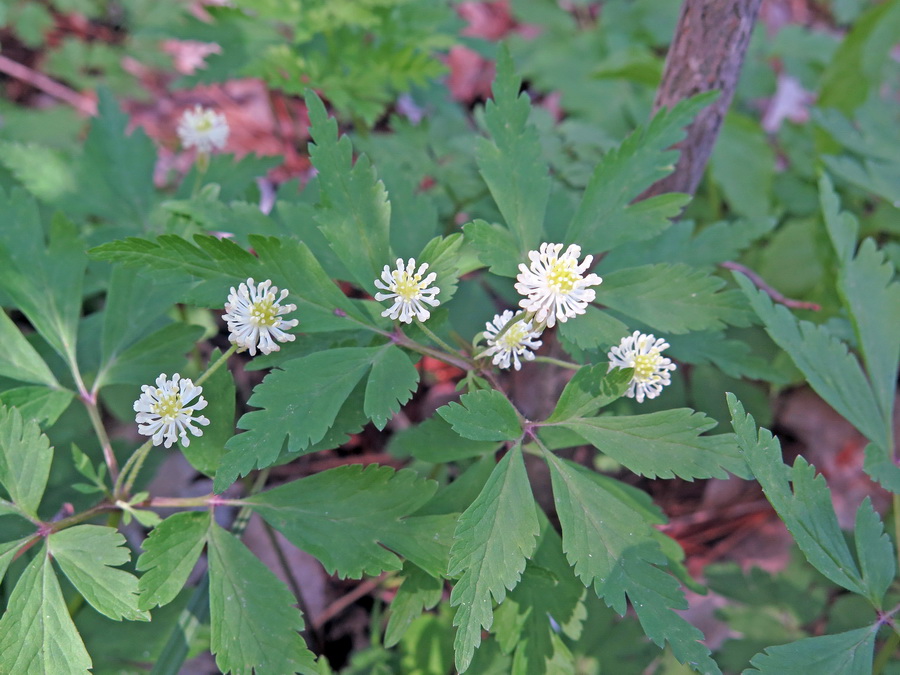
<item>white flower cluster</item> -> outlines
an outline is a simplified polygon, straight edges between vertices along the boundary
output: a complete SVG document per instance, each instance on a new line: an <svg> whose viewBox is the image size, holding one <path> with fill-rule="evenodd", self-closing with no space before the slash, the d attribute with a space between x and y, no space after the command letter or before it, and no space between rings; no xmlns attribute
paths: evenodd
<svg viewBox="0 0 900 675"><path fill-rule="evenodd" d="M376 301L393 299L393 305L384 311L381 315L406 323L411 323L414 317L421 321L427 320L430 316L430 312L424 305L436 307L441 303L436 297L441 291L438 287L430 287L437 277L433 272L424 277L429 265L423 262L416 271L416 259L410 258L404 268L403 259L397 258L396 269L392 271L389 265L385 265L380 279L374 281L375 286L388 293L377 292L375 296Z"/></svg>
<svg viewBox="0 0 900 675"><path fill-rule="evenodd" d="M245 283L241 283L237 290L232 286L225 308L226 312L223 316L230 332L229 340L241 350L249 350L251 355L255 355L257 348L264 354L269 354L280 349L278 342L295 341L295 336L284 332L300 323L295 319L285 321L281 316L296 310L296 305L292 304L281 305L280 302L290 293L285 288L276 299L278 288L272 285L271 279L264 281L257 286L252 278L248 278Z"/></svg>
<svg viewBox="0 0 900 675"><path fill-rule="evenodd" d="M189 431L195 436L202 436L202 430L194 425L206 426L210 421L204 416L193 417L195 412L204 409L208 403L201 395L202 387L194 385L191 379L183 379L176 372L170 381L164 372L156 379L155 386L145 385L141 386L142 394L133 406L140 435L150 436L154 447L163 443L168 449L180 438L182 444L186 447L190 445ZM196 403L189 405L196 398Z"/></svg>
<svg viewBox="0 0 900 675"><path fill-rule="evenodd" d="M201 153L207 153L224 148L230 132L229 126L224 115L213 110L197 105L192 110L188 109L184 111L177 127L177 132L183 147L187 149L194 147Z"/></svg>
<svg viewBox="0 0 900 675"><path fill-rule="evenodd" d="M633 376L625 395L636 399L639 404L646 398L651 399L660 394L663 386L670 384L670 372L676 370L676 365L669 359L661 356L661 352L670 346L663 338L656 339L653 334L643 334L639 331L635 331L632 335L624 337L617 346L612 347L608 355L610 361L608 370L615 368L634 368Z"/></svg>

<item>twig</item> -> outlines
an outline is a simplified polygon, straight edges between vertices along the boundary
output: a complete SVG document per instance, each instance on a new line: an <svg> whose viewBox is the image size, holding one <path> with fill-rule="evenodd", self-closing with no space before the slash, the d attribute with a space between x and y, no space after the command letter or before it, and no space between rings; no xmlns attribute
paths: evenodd
<svg viewBox="0 0 900 675"><path fill-rule="evenodd" d="M96 115L97 111L96 102L90 98L81 94L58 82L46 75L6 57L0 54L0 72L22 81L72 106L84 114L90 116Z"/></svg>
<svg viewBox="0 0 900 675"><path fill-rule="evenodd" d="M815 303L791 299L786 297L779 292L763 280L762 277L745 266L735 262L730 261L720 263L721 267L741 272L746 276L759 288L768 294L773 300L793 309L806 309L814 311L821 311L821 306Z"/></svg>
<svg viewBox="0 0 900 675"><path fill-rule="evenodd" d="M318 631L326 623L339 614L356 601L374 591L381 583L385 579L387 575L383 573L378 577L361 583L348 593L329 605L312 623L314 628Z"/></svg>

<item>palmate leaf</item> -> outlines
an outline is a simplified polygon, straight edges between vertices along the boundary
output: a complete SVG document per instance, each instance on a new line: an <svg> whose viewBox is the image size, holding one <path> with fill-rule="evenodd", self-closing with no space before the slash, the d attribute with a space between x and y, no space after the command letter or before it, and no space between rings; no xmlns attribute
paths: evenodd
<svg viewBox="0 0 900 675"><path fill-rule="evenodd" d="M564 348L575 356L574 350L583 350L590 351L618 344L622 337L630 334L628 326L620 320L590 304L583 315L579 316L577 321L568 321L558 324L558 335Z"/></svg>
<svg viewBox="0 0 900 675"><path fill-rule="evenodd" d="M675 194L661 195L630 205L633 200L654 183L672 172L679 152L670 148L684 138L684 127L690 124L697 112L715 99L718 93L709 93L679 102L671 111L661 110L647 125L636 130L616 149L607 154L598 165L585 191L584 197L568 228L565 240L579 243L587 251L594 253L610 250L629 241L648 239L664 230L690 199L687 195Z"/></svg>
<svg viewBox="0 0 900 675"><path fill-rule="evenodd" d="M315 657L308 649L299 633L305 627L302 615L294 606L296 599L279 579L234 536L214 523L209 532L209 585L211 628L210 647L222 672L237 675L289 675L295 673L317 675Z"/></svg>
<svg viewBox="0 0 900 675"><path fill-rule="evenodd" d="M98 216L108 221L125 224L132 230L144 229L155 200L153 173L157 157L155 145L141 128L137 128L128 136L125 132L130 119L119 107L109 91L102 88L98 91L98 115L92 119L89 133L76 169L77 189L60 200L68 210Z"/></svg>
<svg viewBox="0 0 900 675"><path fill-rule="evenodd" d="M451 606L458 606L453 624L458 627L454 645L457 669L462 673L469 667L476 648L481 644L481 629L490 629L493 621L492 601L503 602L507 591L516 587L526 563L535 550L540 529L520 447L516 445L496 466L480 494L459 518L448 573L451 577L460 575L451 594Z"/></svg>
<svg viewBox="0 0 900 675"><path fill-rule="evenodd" d="M770 361L752 353L750 347L743 341L727 338L722 332L709 331L707 332L694 332L684 335L672 335L665 338L671 345L669 353L678 361L697 365L712 364L727 375L736 379L745 378L763 380L774 383L787 384L785 377Z"/></svg>
<svg viewBox="0 0 900 675"><path fill-rule="evenodd" d="M38 423L32 419L25 422L17 409L0 407L0 482L6 490L15 505L29 516L37 517L37 511L46 486L54 452L46 436L42 434Z"/></svg>
<svg viewBox="0 0 900 675"><path fill-rule="evenodd" d="M748 477L746 464L741 456L733 435L725 434L707 436L701 435L716 426L716 422L705 415L685 408L680 408L641 415L571 419L561 425L576 433L599 450L616 460L635 473L652 478L672 478L676 476L688 480L696 478L727 477L726 471L742 477Z"/></svg>
<svg viewBox="0 0 900 675"><path fill-rule="evenodd" d="M506 48L501 48L498 56L492 98L485 106L484 118L491 136L490 140L480 138L476 147L476 159L480 171L508 227L518 242L518 254L512 259L524 259L527 251L537 248L542 239L544 217L549 196L551 182L548 167L543 157L537 130L527 122L532 108L527 93L519 93L521 81L514 73L512 60Z"/></svg>
<svg viewBox="0 0 900 675"><path fill-rule="evenodd" d="M872 671L875 640L879 625L877 624L842 633L802 639L792 643L767 648L764 653L758 654L751 659L751 664L755 669L744 671L746 675L783 675L787 673L827 673L831 675L871 675Z"/></svg>
<svg viewBox="0 0 900 675"><path fill-rule="evenodd" d="M394 346L388 346L378 352L372 362L372 369L367 383L364 406L365 413L379 430L383 429L389 419L401 409L403 405L409 401L418 385L419 373L406 353Z"/></svg>
<svg viewBox="0 0 900 675"><path fill-rule="evenodd" d="M175 235L164 235L153 241L136 238L128 238L90 249L91 257L151 272L164 272L173 283L177 281L183 288L178 300L213 307L224 306L229 288L251 277L258 281L270 278L278 288L287 288L291 293L286 301L296 304L304 333L338 330L355 330L360 327L337 315L338 311L365 323L366 319L325 273L313 254L305 244L291 239L278 239L250 235L249 240L257 255L253 255L229 240L197 234L192 242Z"/></svg>
<svg viewBox="0 0 900 675"><path fill-rule="evenodd" d="M0 582L2 582L9 565L18 552L21 547L31 539L30 537L25 537L15 541L0 543Z"/></svg>
<svg viewBox="0 0 900 675"><path fill-rule="evenodd" d="M0 393L0 405L18 409L23 419L36 421L38 424L51 426L68 407L76 394L68 389L53 390L43 386L25 386L6 390Z"/></svg>
<svg viewBox="0 0 900 675"><path fill-rule="evenodd" d="M54 350L70 363L74 360L76 337L82 302L82 286L87 257L75 226L59 214L52 220L47 239L35 202L21 190L14 190L8 198L0 189L0 263L4 271L0 278L0 285L33 326Z"/></svg>
<svg viewBox="0 0 900 675"><path fill-rule="evenodd" d="M719 292L725 284L724 280L686 265L657 264L620 270L604 275L602 285L597 292L597 301L660 331L674 333L725 328L725 324L747 326L750 318L740 294L734 291Z"/></svg>
<svg viewBox="0 0 900 675"><path fill-rule="evenodd" d="M719 668L709 656L709 650L698 641L704 639L701 632L671 610L687 608L687 604L676 580L657 566L666 564L666 557L661 550L650 526L640 515L614 496L586 474L587 470L559 459L549 452L544 452L550 470L554 499L562 528L563 550L584 585L593 585L598 596L620 615L624 615L628 597L648 637L661 647L667 642L678 660L699 672L721 675Z"/></svg>
<svg viewBox="0 0 900 675"><path fill-rule="evenodd" d="M570 653L559 638L558 630L575 641L579 637L586 612L583 602L586 592L584 586L574 577L563 553L560 538L543 513L539 512L541 531L538 547L531 561L527 564L521 580L494 613L493 630L503 651L515 654L511 675L534 675L574 673L574 664Z"/></svg>
<svg viewBox="0 0 900 675"><path fill-rule="evenodd" d="M382 346L362 348L334 348L289 361L280 369L272 371L256 389L247 403L262 409L247 413L239 419L238 426L247 431L232 438L226 445L227 451L217 472L214 487L217 492L224 490L240 475L244 475L253 469L270 466L279 456L287 436L287 453L312 451L334 425L343 406L357 386L385 352L398 349L390 343ZM415 384L408 369L401 377L379 374L370 394L367 384L364 410L380 418L389 416L400 400L408 400L410 389Z"/></svg>
<svg viewBox="0 0 900 675"><path fill-rule="evenodd" d="M852 319L873 391L879 403L886 433L890 434L897 371L900 358L900 283L894 281L895 271L872 239L866 239L854 253L857 227L855 223L848 222L849 214L841 214L837 197L827 176L823 174L819 183L820 199L827 228L841 263L838 270L838 288L845 306ZM885 444L888 448L892 447L889 436Z"/></svg>
<svg viewBox="0 0 900 675"><path fill-rule="evenodd" d="M452 426L454 431L465 438L480 441L514 440L522 435L521 424L515 410L507 398L498 390L481 390L462 395L459 403L453 402L438 409L438 414Z"/></svg>
<svg viewBox="0 0 900 675"><path fill-rule="evenodd" d="M153 529L142 545L144 550L137 562L137 569L143 572L139 582L140 599L138 605L143 610L169 604L184 586L206 542L211 522L209 513L193 512L181 512L168 517Z"/></svg>
<svg viewBox="0 0 900 675"><path fill-rule="evenodd" d="M345 136L339 138L336 119L328 117L322 102L315 93L308 92L306 101L310 122L309 130L314 142L309 147L310 159L317 170L321 196L320 208L316 217L322 231L336 254L361 288L374 293L374 280L379 278L384 265L392 265L389 242L390 206L384 184L377 180L376 172L366 156L359 156L354 164L350 139Z"/></svg>
<svg viewBox="0 0 900 675"><path fill-rule="evenodd" d="M498 443L490 441L475 441L465 438L454 432L449 423L439 416L432 416L420 424L397 432L391 436L389 443L389 451L396 456L410 455L423 461L436 463L456 461L473 457L479 457L498 448Z"/></svg>
<svg viewBox="0 0 900 675"><path fill-rule="evenodd" d="M864 470L888 489L900 491L900 469L891 461L888 440L891 435L880 412L878 400L859 364L844 344L824 327L796 319L784 306L774 305L766 293L756 289L748 278L736 273L735 278L750 301L751 305L765 325L766 330L775 343L785 350L807 379L810 385L828 404L849 421L873 443L867 447Z"/></svg>
<svg viewBox="0 0 900 675"><path fill-rule="evenodd" d="M112 528L93 525L79 525L54 533L48 537L48 549L63 572L79 592L97 611L114 620L150 620L149 614L138 609L138 579L129 572L114 568L130 561L131 552L125 545L125 537Z"/></svg>
<svg viewBox="0 0 900 675"><path fill-rule="evenodd" d="M248 504L295 545L319 559L330 574L336 572L344 577L360 578L364 574L378 574L385 570L398 570L401 566L397 556L378 543L397 533L399 519L413 513L432 497L437 487L436 483L418 478L414 472L407 470L396 472L389 467L350 465L322 472L245 499Z"/></svg>
<svg viewBox="0 0 900 675"><path fill-rule="evenodd" d="M868 599L876 608L880 608L883 596L895 574L895 563L890 539L883 533L883 528L868 499L862 503L857 513L856 549L859 565L851 552L837 519L824 478L815 474L815 468L801 456L796 459L792 470L782 463L780 443L768 430L761 428L757 431L753 417L745 413L742 404L730 392L727 397L734 427L742 453L769 500L810 563L831 581Z"/></svg>
<svg viewBox="0 0 900 675"><path fill-rule="evenodd" d="M0 672L20 675L88 675L92 662L70 616L46 548L42 548L20 577L9 599L5 613L0 621Z"/></svg>

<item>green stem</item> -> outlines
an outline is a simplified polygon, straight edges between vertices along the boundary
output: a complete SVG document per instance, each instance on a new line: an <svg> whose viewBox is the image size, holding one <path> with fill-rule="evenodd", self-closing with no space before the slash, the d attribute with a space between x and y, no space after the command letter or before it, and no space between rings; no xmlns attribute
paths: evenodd
<svg viewBox="0 0 900 675"><path fill-rule="evenodd" d="M389 335L396 344L421 354L430 356L461 369L465 371L474 370L476 366L468 360L456 354L448 354L431 348L414 341L401 333Z"/></svg>
<svg viewBox="0 0 900 675"><path fill-rule="evenodd" d="M152 440L148 440L135 451L127 461L114 486L113 496L115 500L126 498L133 484L138 472L142 466L145 460L147 455L152 448Z"/></svg>
<svg viewBox="0 0 900 675"><path fill-rule="evenodd" d="M546 356L536 356L533 361L551 364L574 370L578 370L582 368L582 366L577 364Z"/></svg>
<svg viewBox="0 0 900 675"><path fill-rule="evenodd" d="M445 342L438 336L420 320L416 317L416 323L422 331L440 347L450 354L456 354L456 350Z"/></svg>
<svg viewBox="0 0 900 675"><path fill-rule="evenodd" d="M47 524L49 533L57 532L89 520L105 512L113 511L117 511L117 507L110 503L103 503L78 514L56 521Z"/></svg>
<svg viewBox="0 0 900 675"><path fill-rule="evenodd" d="M96 397L83 392L85 395L80 396L86 408L93 428L100 442L104 459L109 471L111 481L115 482L119 477L119 469L117 460L113 452L110 441L102 421L96 401ZM79 383L79 388L81 391L81 386Z"/></svg>
<svg viewBox="0 0 900 675"><path fill-rule="evenodd" d="M236 352L238 348L237 345L233 345L218 357L215 362L209 365L206 371L193 383L197 386L200 386L226 362L228 358Z"/></svg>

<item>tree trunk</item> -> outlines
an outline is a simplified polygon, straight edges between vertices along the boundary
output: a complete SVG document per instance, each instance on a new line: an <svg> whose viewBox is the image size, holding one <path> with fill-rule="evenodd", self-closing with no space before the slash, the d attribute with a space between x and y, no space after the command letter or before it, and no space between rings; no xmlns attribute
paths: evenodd
<svg viewBox="0 0 900 675"><path fill-rule="evenodd" d="M678 145L681 155L673 173L651 186L642 196L647 197L668 192L681 192L693 195L702 177L726 112L732 100L761 0L684 0L674 39L668 53L663 78L655 98L654 111L664 106L670 108L681 100L711 90L718 90L722 93L714 103L701 111L695 121L688 127L686 139Z"/></svg>

